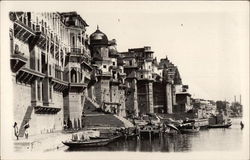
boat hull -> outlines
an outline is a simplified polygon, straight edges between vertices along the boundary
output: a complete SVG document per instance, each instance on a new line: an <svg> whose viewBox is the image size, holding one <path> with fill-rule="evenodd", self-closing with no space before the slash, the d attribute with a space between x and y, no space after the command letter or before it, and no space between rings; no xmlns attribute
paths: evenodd
<svg viewBox="0 0 250 160"><path fill-rule="evenodd" d="M208 128L228 128L233 124L217 124L215 125L209 125Z"/></svg>
<svg viewBox="0 0 250 160"><path fill-rule="evenodd" d="M119 138L120 138L120 136L116 136L118 137L108 138L93 139L86 141L70 141L66 142L68 141L61 142L65 145L71 148L77 148L92 147L99 147L107 145L111 142Z"/></svg>

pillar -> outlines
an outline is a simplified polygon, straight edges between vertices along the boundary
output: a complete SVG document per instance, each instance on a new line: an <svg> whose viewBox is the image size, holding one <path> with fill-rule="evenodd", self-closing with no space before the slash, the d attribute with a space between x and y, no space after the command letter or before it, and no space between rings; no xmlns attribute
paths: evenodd
<svg viewBox="0 0 250 160"><path fill-rule="evenodd" d="M153 84L154 83L150 82L148 84L148 99L149 113L154 113L153 102Z"/></svg>
<svg viewBox="0 0 250 160"><path fill-rule="evenodd" d="M139 111L138 106L137 90L137 81L138 80L134 79L132 81L132 88L134 89L133 98L133 103L134 107L133 105L135 112L135 116L138 116Z"/></svg>
<svg viewBox="0 0 250 160"><path fill-rule="evenodd" d="M165 96L166 100L165 107L168 114L169 112L169 114L173 113L173 109L172 96L172 89L171 84L167 83L165 87L166 87L165 90L166 94L165 92L166 98Z"/></svg>

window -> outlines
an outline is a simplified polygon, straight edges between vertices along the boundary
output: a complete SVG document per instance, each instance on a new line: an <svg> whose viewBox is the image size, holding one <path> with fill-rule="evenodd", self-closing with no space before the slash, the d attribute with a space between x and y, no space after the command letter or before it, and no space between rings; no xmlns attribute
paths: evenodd
<svg viewBox="0 0 250 160"><path fill-rule="evenodd" d="M37 87L37 92L38 100L40 101L41 100L40 87L40 82L38 80Z"/></svg>
<svg viewBox="0 0 250 160"><path fill-rule="evenodd" d="M75 38L76 37L72 36L72 45L74 48L75 44Z"/></svg>
<svg viewBox="0 0 250 160"><path fill-rule="evenodd" d="M113 62L113 65L115 65L115 62Z"/></svg>
<svg viewBox="0 0 250 160"><path fill-rule="evenodd" d="M50 99L52 99L52 86L50 84L49 93Z"/></svg>
<svg viewBox="0 0 250 160"><path fill-rule="evenodd" d="M51 65L49 65L49 75L51 75Z"/></svg>
<svg viewBox="0 0 250 160"><path fill-rule="evenodd" d="M141 75L141 78L143 78L143 75Z"/></svg>
<svg viewBox="0 0 250 160"><path fill-rule="evenodd" d="M132 60L130 60L129 63L130 66L132 66Z"/></svg>
<svg viewBox="0 0 250 160"><path fill-rule="evenodd" d="M149 64L149 70L151 66Z"/></svg>
<svg viewBox="0 0 250 160"><path fill-rule="evenodd" d="M107 68L107 66L105 65L103 65L103 68Z"/></svg>
<svg viewBox="0 0 250 160"><path fill-rule="evenodd" d="M37 59L37 69L40 73L40 61L41 60Z"/></svg>

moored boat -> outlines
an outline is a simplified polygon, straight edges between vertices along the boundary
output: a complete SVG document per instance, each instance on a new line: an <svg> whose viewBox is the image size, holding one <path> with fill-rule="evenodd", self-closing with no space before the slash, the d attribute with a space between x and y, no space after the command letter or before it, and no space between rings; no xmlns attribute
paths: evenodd
<svg viewBox="0 0 250 160"><path fill-rule="evenodd" d="M186 120L181 124L178 126L178 128L182 134L185 133L198 133L200 129L200 126L194 122L196 121L194 120L187 120L189 119Z"/></svg>
<svg viewBox="0 0 250 160"><path fill-rule="evenodd" d="M180 132L183 133L198 133L200 129L200 127L182 127L184 128L180 128Z"/></svg>
<svg viewBox="0 0 250 160"><path fill-rule="evenodd" d="M77 140L63 141L62 143L67 146L71 148L76 148L80 147L78 148L85 147L97 147L104 146L117 139L121 137L119 136L114 136L116 137L108 138L91 138L87 140Z"/></svg>
<svg viewBox="0 0 250 160"><path fill-rule="evenodd" d="M228 128L233 124L229 123L226 123L228 124L219 124L209 125L208 128Z"/></svg>

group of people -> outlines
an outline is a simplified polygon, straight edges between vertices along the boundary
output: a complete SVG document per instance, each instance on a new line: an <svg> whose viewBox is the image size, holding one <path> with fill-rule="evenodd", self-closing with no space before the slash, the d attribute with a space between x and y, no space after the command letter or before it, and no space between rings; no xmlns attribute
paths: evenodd
<svg viewBox="0 0 250 160"><path fill-rule="evenodd" d="M26 120L24 126L23 124L25 138L28 139L29 133L29 127L30 127L28 122ZM19 139L19 129L17 123L18 122L14 122L14 127L13 125L14 130L14 134L18 141Z"/></svg>

